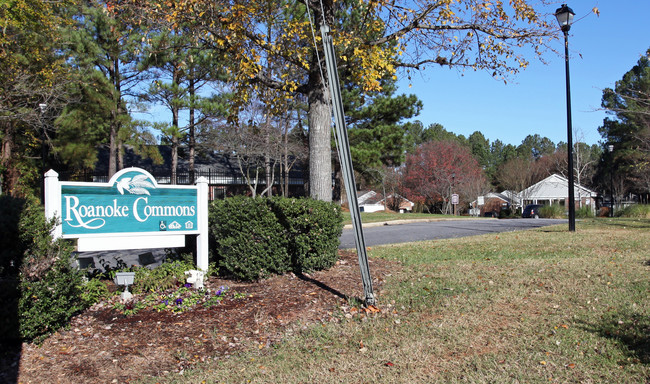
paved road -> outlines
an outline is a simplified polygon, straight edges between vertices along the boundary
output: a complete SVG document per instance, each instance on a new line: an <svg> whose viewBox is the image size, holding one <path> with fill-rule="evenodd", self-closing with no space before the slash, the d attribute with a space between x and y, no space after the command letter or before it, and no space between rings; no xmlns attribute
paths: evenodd
<svg viewBox="0 0 650 384"><path fill-rule="evenodd" d="M552 225L567 223L567 220L553 219L522 219L490 220L482 219L476 220L464 219L462 220L453 220L429 222L419 222L396 225L372 225L364 226L364 235L366 246L371 246L430 240L464 237L492 233L506 232L536 228ZM355 248L353 229L344 229L341 239L340 249Z"/></svg>
<svg viewBox="0 0 650 384"><path fill-rule="evenodd" d="M467 219L429 222L413 222L398 224L371 223L364 225L364 233L366 245L370 246L450 238L455 238L485 234L529 229L558 224L567 223L567 220L540 219L520 219L502 220L480 219L475 220ZM160 265L166 255L165 249L145 249L141 250L107 251L101 252L84 252L78 254L80 267L84 268L92 263L97 269L104 270L102 263L115 267L117 263L115 256L128 265L138 264L153 267ZM340 249L355 248L353 229L344 229L341 239Z"/></svg>

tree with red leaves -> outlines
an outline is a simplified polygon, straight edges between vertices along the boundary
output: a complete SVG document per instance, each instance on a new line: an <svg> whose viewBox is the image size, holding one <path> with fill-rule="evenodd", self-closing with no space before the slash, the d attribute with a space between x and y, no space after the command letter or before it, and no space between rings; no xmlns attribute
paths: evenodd
<svg viewBox="0 0 650 384"><path fill-rule="evenodd" d="M424 205L429 212L451 213L451 195L456 192L460 198L460 207L473 200L483 192L487 183L482 170L476 159L472 155L470 149L454 141L434 141L422 144L412 153L407 155L403 175L407 198L413 201Z"/></svg>

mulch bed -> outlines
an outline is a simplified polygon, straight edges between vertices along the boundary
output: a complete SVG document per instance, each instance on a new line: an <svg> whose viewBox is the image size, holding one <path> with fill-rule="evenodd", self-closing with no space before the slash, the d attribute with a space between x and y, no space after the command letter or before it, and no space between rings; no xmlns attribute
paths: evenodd
<svg viewBox="0 0 650 384"><path fill-rule="evenodd" d="M143 310L131 316L124 316L107 304L97 304L74 318L69 327L51 336L40 345L23 344L12 349L5 347L0 365L0 382L17 383L123 383L147 376L159 376L184 370L199 362L222 359L248 348L268 348L297 327L316 322L337 321L336 308L347 307L349 298L360 298L363 294L360 273L355 253L341 251L341 258L332 269L303 276L289 274L254 283L243 283L211 278L206 284L207 288L216 289L224 284L245 298L226 297L219 305L176 313L164 311ZM381 289L385 276L393 271L398 265L383 260L371 259L370 264L375 294Z"/></svg>

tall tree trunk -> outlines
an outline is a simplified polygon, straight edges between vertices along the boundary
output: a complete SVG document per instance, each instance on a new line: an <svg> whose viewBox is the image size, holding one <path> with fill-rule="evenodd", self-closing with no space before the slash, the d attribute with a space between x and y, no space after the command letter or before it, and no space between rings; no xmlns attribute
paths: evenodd
<svg viewBox="0 0 650 384"><path fill-rule="evenodd" d="M122 112L121 107L122 103L121 102L120 75L119 60L115 57L112 61L112 65L109 69L110 79L114 87L113 104L111 114L111 118L109 142L109 153L108 176L109 180L118 170L117 160L118 156L117 149L118 151L118 136L120 128L119 117Z"/></svg>
<svg viewBox="0 0 650 384"><path fill-rule="evenodd" d="M179 141L177 129L178 129L179 111L178 107L172 107L172 124L173 128L172 133L170 138L171 144L171 175L170 184L175 185L177 184L178 153Z"/></svg>
<svg viewBox="0 0 650 384"><path fill-rule="evenodd" d="M331 120L330 99L329 90L323 87L320 77L320 74L313 70L310 76L311 87L308 96L309 110L308 114L309 128L309 168L310 172L309 179L309 193L312 198L328 202L332 202L332 173L331 150Z"/></svg>
<svg viewBox="0 0 650 384"><path fill-rule="evenodd" d="M171 177L170 184L175 185L177 184L178 154L178 151L180 138L179 123L179 118L180 108L176 103L172 103L171 111L172 113L172 130L170 135L171 147ZM180 84L181 71L176 67L173 77L173 82L176 86Z"/></svg>
<svg viewBox="0 0 650 384"><path fill-rule="evenodd" d="M116 161L117 157L117 133L118 131L116 114L117 116L117 111L113 109L112 114L112 120L110 126L109 147L108 180L117 172L117 165Z"/></svg>
<svg viewBox="0 0 650 384"><path fill-rule="evenodd" d="M2 181L1 192L4 194L8 194L12 196L16 196L16 192L15 190L19 176L15 166L14 165L14 159L13 152L15 141L13 127L11 121L5 121L1 123L2 125L2 151L0 159L0 166L2 170Z"/></svg>
<svg viewBox="0 0 650 384"><path fill-rule="evenodd" d="M117 157L116 161L117 165L117 169L118 171L123 169L124 167L124 144L122 140L118 138L117 145Z"/></svg>
<svg viewBox="0 0 650 384"><path fill-rule="evenodd" d="M268 197L272 197L272 187L273 179L271 173L271 159L269 153L271 152L270 143L271 142L270 137L271 121L270 113L266 112L265 129L265 140L266 148L264 156L265 168L265 173L266 187L265 192Z"/></svg>
<svg viewBox="0 0 650 384"><path fill-rule="evenodd" d="M289 128L288 117L285 121L285 127L283 137L283 160L281 164L282 168L281 172L282 182L282 197L289 197L289 161L288 144Z"/></svg>
<svg viewBox="0 0 650 384"><path fill-rule="evenodd" d="M193 78L194 72L194 68L190 66L189 87L189 96L190 100L189 115L189 131L188 135L189 163L189 169L190 185L193 185L195 181L195 148L196 144L195 131L195 114L194 99L196 91L195 88L195 79Z"/></svg>
<svg viewBox="0 0 650 384"><path fill-rule="evenodd" d="M324 61L318 62L319 56L313 55L307 88L309 136L309 193L312 198L328 202L332 202L332 187L331 132L332 116L329 90L325 85L319 68L325 65ZM309 5L314 12L314 20L324 20L326 24L332 25L334 18L334 0L309 0ZM320 58L325 57L321 54Z"/></svg>

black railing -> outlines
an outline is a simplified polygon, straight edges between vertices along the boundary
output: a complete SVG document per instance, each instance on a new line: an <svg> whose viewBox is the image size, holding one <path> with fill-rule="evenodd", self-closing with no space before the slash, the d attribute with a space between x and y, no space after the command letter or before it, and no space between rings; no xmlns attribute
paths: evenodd
<svg viewBox="0 0 650 384"><path fill-rule="evenodd" d="M232 172L215 170L189 171L184 170L176 172L176 185L191 185L200 177L205 177L208 181L208 185L221 185L225 186L232 185L247 185L246 178L239 172ZM95 172L77 172L75 173L61 172L59 179L63 181L107 182L108 182L108 174ZM149 171L159 184L171 184L173 177L172 172L166 171ZM289 173L289 185L303 185L305 182L302 172L298 171L293 171ZM273 185L279 185L284 182L284 178L280 176L280 172L276 172ZM259 175L257 185L266 185L266 178L263 173Z"/></svg>

